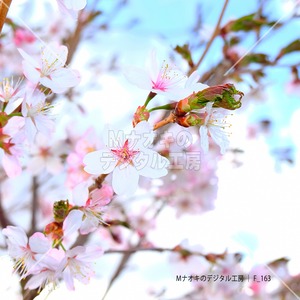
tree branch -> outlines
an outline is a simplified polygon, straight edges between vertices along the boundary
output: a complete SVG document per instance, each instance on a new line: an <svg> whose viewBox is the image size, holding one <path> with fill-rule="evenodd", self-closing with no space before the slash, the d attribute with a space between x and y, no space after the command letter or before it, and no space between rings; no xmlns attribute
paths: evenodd
<svg viewBox="0 0 300 300"><path fill-rule="evenodd" d="M202 55L197 63L189 72L189 74L192 74L200 65L204 59L214 40L217 36L219 34L220 26L221 22L228 4L229 2L229 0L225 0L223 7L213 33L210 39L206 45L206 47Z"/></svg>
<svg viewBox="0 0 300 300"><path fill-rule="evenodd" d="M0 0L0 34L2 31L2 29L6 19L7 14L9 10L9 8L11 4L12 0Z"/></svg>

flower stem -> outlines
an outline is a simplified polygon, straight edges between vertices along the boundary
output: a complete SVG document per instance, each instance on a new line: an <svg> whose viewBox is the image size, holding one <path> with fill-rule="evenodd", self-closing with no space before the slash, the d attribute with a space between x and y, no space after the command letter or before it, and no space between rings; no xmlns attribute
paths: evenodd
<svg viewBox="0 0 300 300"><path fill-rule="evenodd" d="M152 92L151 91L148 95L148 96L144 104L144 105L146 108L148 104L156 95L156 93Z"/></svg>
<svg viewBox="0 0 300 300"><path fill-rule="evenodd" d="M176 104L178 103L176 102L174 103L168 104L160 106L155 107L148 110L148 112L151 112L157 110L170 110L174 109Z"/></svg>
<svg viewBox="0 0 300 300"><path fill-rule="evenodd" d="M0 34L2 31L2 29L6 19L7 14L9 10L9 8L11 4L12 0L1 0L0 5Z"/></svg>
<svg viewBox="0 0 300 300"><path fill-rule="evenodd" d="M162 120L154 125L153 130L157 130L157 129L166 125L170 123L174 123L176 119L176 117L173 112L171 112L168 117Z"/></svg>

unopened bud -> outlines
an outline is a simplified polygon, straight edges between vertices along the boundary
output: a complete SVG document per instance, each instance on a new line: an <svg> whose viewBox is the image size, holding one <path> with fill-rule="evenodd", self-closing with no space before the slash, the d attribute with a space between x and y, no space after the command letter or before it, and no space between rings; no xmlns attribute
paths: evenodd
<svg viewBox="0 0 300 300"><path fill-rule="evenodd" d="M203 119L202 119L196 114L192 113L182 117L178 117L175 122L181 126L186 127L195 126L200 124L203 123Z"/></svg>
<svg viewBox="0 0 300 300"><path fill-rule="evenodd" d="M179 101L176 106L175 111L175 115L180 117L183 116L184 116L192 110L189 104L189 98L194 95L190 95L190 96L184 99Z"/></svg>
<svg viewBox="0 0 300 300"><path fill-rule="evenodd" d="M150 117L150 113L148 111L145 106L139 106L134 114L132 123L134 128L139 122L144 121L148 121L149 117Z"/></svg>
<svg viewBox="0 0 300 300"><path fill-rule="evenodd" d="M63 223L53 222L47 225L46 226L44 230L45 235L49 236L55 241L61 241L63 237L63 233L62 224Z"/></svg>
<svg viewBox="0 0 300 300"><path fill-rule="evenodd" d="M67 215L69 210L69 204L68 200L61 200L56 202L55 202L53 206L53 210L54 218L56 222L63 222Z"/></svg>
<svg viewBox="0 0 300 300"><path fill-rule="evenodd" d="M222 85L212 86L205 89L197 93L197 102L192 103L191 106L194 109L203 107L202 105L208 102L214 102L213 107L221 107L226 109L233 110L240 108L242 104L241 100L244 94L236 89L233 84L224 84Z"/></svg>

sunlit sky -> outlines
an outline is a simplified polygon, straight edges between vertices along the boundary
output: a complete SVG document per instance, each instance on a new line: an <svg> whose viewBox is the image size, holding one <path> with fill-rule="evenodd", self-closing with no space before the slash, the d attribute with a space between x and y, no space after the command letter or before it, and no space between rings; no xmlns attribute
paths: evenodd
<svg viewBox="0 0 300 300"><path fill-rule="evenodd" d="M220 163L218 172L219 180L219 190L215 210L200 216L186 216L174 223L174 213L168 210L159 217L156 226L161 230L150 238L158 245L172 247L188 237L191 245L200 244L208 251L239 251L245 254L245 265L249 268L257 263L264 263L283 256L291 257L290 270L295 273L300 272L300 243L299 236L300 186L298 182L300 177L299 153L300 109L299 96L285 94L285 84L290 78L290 73L281 69L272 69L268 73L267 87L265 91L266 99L247 104L241 113L237 113L233 122L232 147L240 147L246 150L243 156L243 167L233 169L229 156ZM149 52L154 46L162 57L175 45L188 42L188 30L194 25L197 3L201 3L205 25L209 28L214 26L223 3L221 0L209 1L153 0L149 1L131 0L128 5L112 23L112 30L96 38L99 44L92 49L91 44L81 45L73 65L83 73L83 86L88 80L88 71L82 70L86 62L84 58L88 56L106 58L112 52L119 50L121 63L125 66L131 64L142 67ZM126 82L122 73L100 75L98 81L102 87L102 91L90 90L85 92L83 100L93 116L84 122L86 127L96 119L105 123L112 122L124 125L132 114L133 110L148 94L144 91L140 91ZM156 289L168 285L170 298L182 293L182 288L174 282L172 270L165 262L167 258L166 254L150 253L136 256L132 261L134 266L116 284L106 300L125 299L154 299L147 296L145 292L151 286ZM90 300L100 299L119 256L113 255L99 259L97 273L101 278L93 280L88 288ZM285 45L294 39L292 30L299 27L299 22L292 25L288 31L290 35L280 30L267 36L254 50L262 51L266 48L274 57L281 45ZM256 1L247 1L231 0L224 17L225 21L256 11ZM292 167L283 164L279 171L270 152L280 146L294 147L296 164ZM255 140L246 140L247 125L265 119L271 119L273 123L269 137L260 136ZM5 255L0 260L4 267L0 275L0 294L6 299L12 295L13 278ZM290 13L290 1L272 1L272 12L274 20L285 19ZM220 57L220 44L217 39L211 49L206 61L199 69L200 73ZM70 294L63 287L49 295L48 299L63 299ZM81 299L86 296L87 288L78 283L76 294L72 294L72 299ZM123 28L124 24L137 16L142 21L128 31ZM40 13L31 19L31 23L45 21L41 12L42 4L49 1L37 1ZM13 3L10 17L22 10L22 2ZM112 2L103 0L99 5L101 9L109 10ZM118 106L118 110L111 113L111 107ZM37 300L45 299L45 291ZM111 106L102 106L106 99ZM134 290L129 290L128 285L134 285ZM288 63L290 59L285 59L281 63ZM116 95L112 96L112 89Z"/></svg>

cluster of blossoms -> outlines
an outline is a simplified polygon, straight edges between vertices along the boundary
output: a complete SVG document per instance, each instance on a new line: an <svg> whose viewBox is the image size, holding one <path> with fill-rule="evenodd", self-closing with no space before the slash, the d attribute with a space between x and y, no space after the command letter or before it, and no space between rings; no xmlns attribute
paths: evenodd
<svg viewBox="0 0 300 300"><path fill-rule="evenodd" d="M9 79L4 78L0 89L1 111L1 151L0 153L3 167L8 176L14 176L19 175L22 169L20 159L26 149L31 147L35 140L38 133L46 139L50 139L55 127L51 111L52 105L46 100L50 92L57 93L62 93L79 83L80 77L78 72L64 66L66 61L68 52L67 47L53 44L43 47L40 56L37 60L33 58L21 49L19 51L23 57L23 72L26 78L25 83L20 80L15 84Z"/></svg>
<svg viewBox="0 0 300 300"><path fill-rule="evenodd" d="M102 216L105 207L111 200L113 194L112 190L109 186L105 185L100 189L96 189L88 196L88 190L82 183L74 188L72 200L74 204L70 205L68 200L64 200L59 201L54 204L54 221L45 227L44 233L36 232L29 239L22 228L13 226L9 226L2 231L7 238L8 250L11 256L15 261L15 270L20 274L21 280L31 275L30 279L27 281L26 288L32 289L41 288L50 283L54 286L63 278L69 289L74 290L74 278L85 284L87 284L94 273L93 268L93 261L104 253L100 246L77 246L66 250L64 245L67 238L75 232L79 231L80 234L87 234L96 230L103 221Z"/></svg>
<svg viewBox="0 0 300 300"><path fill-rule="evenodd" d="M86 284L93 273L91 262L104 253L100 247L85 246L67 247L69 237L76 233L84 235L94 232L102 225L109 226L103 216L106 207L114 196L130 196L136 193L143 180L161 178L165 187L164 191L155 191L154 198L167 198L170 205L178 210L178 216L185 212L202 212L212 208L212 202L216 195L216 179L213 166L203 164L200 177L186 169L172 172L179 165L171 161L172 141L165 149L157 145L156 130L170 123L176 123L177 128L195 128L201 143L179 150L183 153L197 149L199 158L201 152L208 154L210 138L220 147L221 154L225 153L229 145L226 116L226 111L240 108L242 95L231 83L210 87L199 82L200 75L195 71L188 77L171 64L165 62L159 63L153 51L147 70L136 68L127 69L126 76L129 81L149 92L144 104L138 107L133 117L132 128L128 133L107 126L104 130L101 142L96 142L93 133L89 130L79 138L69 139L64 143L52 143L52 137L55 127L55 123L51 114L54 94L62 94L79 84L80 76L78 72L66 66L68 51L67 47L53 43L43 46L39 56L34 56L26 49L22 47L24 41L30 43L35 40L28 33L19 31L14 44L22 45L17 49L23 58L22 69L25 78L14 84L13 80L4 79L0 88L1 113L0 120L0 152L3 168L9 177L20 175L23 166L20 159L28 150L30 158L26 167L33 176L39 176L45 168L48 173L55 174L63 171L65 162L67 166L67 184L73 191L72 199L56 201L53 206L54 221L45 226L43 233L37 232L28 238L23 229L10 225L2 231L7 239L9 253L16 262L15 267L21 278L27 280L25 287L31 289L42 288L49 283L55 284L63 278L69 289L74 289L74 278ZM150 217L145 217L146 212L123 222L138 233L139 237L145 237L147 230L155 226ZM65 10L76 12L86 6L86 1L66 1L58 0L59 5ZM149 122L150 114L157 110L168 110L170 115L153 125ZM149 103L157 95L163 96L169 103L158 107L148 108ZM93 186L90 178L96 174Z"/></svg>

